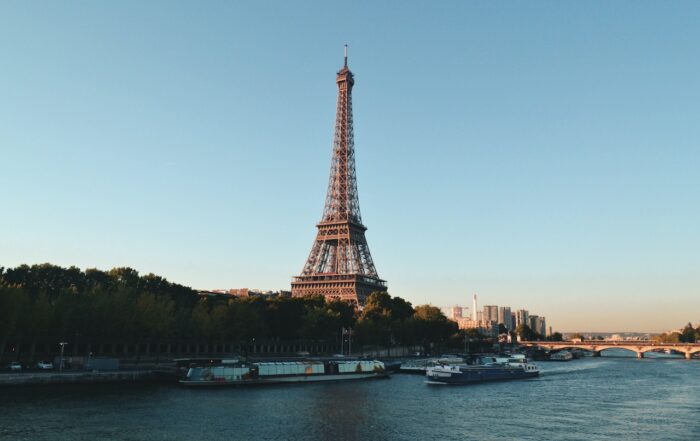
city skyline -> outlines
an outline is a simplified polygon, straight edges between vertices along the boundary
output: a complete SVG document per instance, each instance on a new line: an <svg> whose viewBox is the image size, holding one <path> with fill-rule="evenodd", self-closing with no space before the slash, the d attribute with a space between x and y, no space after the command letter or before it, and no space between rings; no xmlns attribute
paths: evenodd
<svg viewBox="0 0 700 441"><path fill-rule="evenodd" d="M697 77L700 6L622 2L600 11L577 4L511 4L507 11L487 3L447 3L443 8L426 8L416 1L401 8L370 4L338 15L339 3L303 8L293 5L220 5L201 8L184 3L73 4L7 4L0 7L0 48L10 61L0 74L0 149L5 167L0 182L6 193L6 215L0 218L0 266L42 263L104 269L127 266L199 289L251 286L286 290L307 254L326 191L336 92L332 79L342 60L343 44L348 43L354 75L355 140L359 195L373 257L392 293L416 304L468 304L475 290L484 305L521 305L544 316L555 331L666 331L700 319L699 190L700 81Z"/></svg>

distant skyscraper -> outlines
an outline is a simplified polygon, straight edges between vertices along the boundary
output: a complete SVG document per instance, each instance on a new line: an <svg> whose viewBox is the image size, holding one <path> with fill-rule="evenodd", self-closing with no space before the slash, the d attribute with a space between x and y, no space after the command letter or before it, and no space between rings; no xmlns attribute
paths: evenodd
<svg viewBox="0 0 700 441"><path fill-rule="evenodd" d="M527 310L521 309L517 311L516 312L516 327L523 325L530 327L529 316L529 314Z"/></svg>
<svg viewBox="0 0 700 441"><path fill-rule="evenodd" d="M533 332L538 332L536 331L538 316L533 314L534 315L529 315L528 319L527 324Z"/></svg>
<svg viewBox="0 0 700 441"><path fill-rule="evenodd" d="M545 337L548 335L547 332L546 318L542 316L540 316L537 321L536 325L537 331L541 336Z"/></svg>
<svg viewBox="0 0 700 441"><path fill-rule="evenodd" d="M546 321L545 317L543 317L536 315L529 315L529 325L532 331L542 336L546 336Z"/></svg>
<svg viewBox="0 0 700 441"><path fill-rule="evenodd" d="M473 298L472 317L473 320L476 321L478 320L477 315L477 295L478 294L474 293Z"/></svg>
<svg viewBox="0 0 700 441"><path fill-rule="evenodd" d="M463 308L460 306L453 306L451 309L451 313L452 319L459 319L463 317Z"/></svg>
<svg viewBox="0 0 700 441"><path fill-rule="evenodd" d="M506 306L498 307L498 324L503 324L508 330L512 330L511 317L511 308Z"/></svg>
<svg viewBox="0 0 700 441"><path fill-rule="evenodd" d="M483 309L483 320L489 322L494 322L498 323L498 306L496 305L485 305Z"/></svg>

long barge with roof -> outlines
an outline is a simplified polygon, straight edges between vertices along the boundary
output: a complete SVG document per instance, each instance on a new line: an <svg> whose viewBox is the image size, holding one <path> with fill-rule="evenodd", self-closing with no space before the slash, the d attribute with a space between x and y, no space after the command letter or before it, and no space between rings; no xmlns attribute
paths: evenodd
<svg viewBox="0 0 700 441"><path fill-rule="evenodd" d="M520 355L516 355L508 358L494 357L481 357L478 364L474 365L450 365L442 364L427 368L426 374L429 384L466 384L490 381L521 379L533 378L539 376L539 370L537 366L529 363L525 357Z"/></svg>
<svg viewBox="0 0 700 441"><path fill-rule="evenodd" d="M196 362L190 363L185 377L179 380L180 384L187 386L208 386L251 385L289 383L305 383L383 378L388 378L389 374L386 370L383 362L376 360L306 360L284 361L245 361L237 359L223 359L206 362Z"/></svg>

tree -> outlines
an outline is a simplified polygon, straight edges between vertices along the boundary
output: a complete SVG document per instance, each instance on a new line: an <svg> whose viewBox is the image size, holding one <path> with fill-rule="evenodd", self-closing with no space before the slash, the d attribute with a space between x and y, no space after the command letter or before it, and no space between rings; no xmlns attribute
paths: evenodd
<svg viewBox="0 0 700 441"><path fill-rule="evenodd" d="M356 311L354 307L349 303L344 301L338 300L334 300L327 303L327 308L338 316L338 324L343 328L352 328L356 322Z"/></svg>
<svg viewBox="0 0 700 441"><path fill-rule="evenodd" d="M276 298L270 300L267 304L267 308L266 313L268 321L269 332L271 337L283 340L292 340L298 338L305 312L305 303L303 298Z"/></svg>
<svg viewBox="0 0 700 441"><path fill-rule="evenodd" d="M391 343L392 331L392 309L393 303L390 295L385 292L374 292L369 295L367 299L364 307L356 323L356 339L363 344L384 345L388 345Z"/></svg>
<svg viewBox="0 0 700 441"><path fill-rule="evenodd" d="M0 285L0 359L2 359L9 337L16 334L21 326L21 319L28 308L27 298L19 287L8 287Z"/></svg>
<svg viewBox="0 0 700 441"><path fill-rule="evenodd" d="M147 292L139 296L136 302L135 309L135 324L140 338L160 338L169 336L172 332L174 323L174 304L172 300L165 298L159 298L154 294Z"/></svg>
<svg viewBox="0 0 700 441"><path fill-rule="evenodd" d="M668 333L664 333L654 338L657 340L662 343L679 343L681 340L681 334L677 332L672 332Z"/></svg>
<svg viewBox="0 0 700 441"><path fill-rule="evenodd" d="M447 319L439 308L429 305L420 305L415 308L415 312L412 318L416 332L423 339L433 343L442 343L459 330L456 322Z"/></svg>
<svg viewBox="0 0 700 441"><path fill-rule="evenodd" d="M696 332L691 323L689 322L683 329L681 333L679 338L680 342L693 343L696 341Z"/></svg>
<svg viewBox="0 0 700 441"><path fill-rule="evenodd" d="M327 307L315 307L307 310L303 322L301 332L302 337L311 340L323 340L332 339L337 336L341 326L341 317L340 313Z"/></svg>
<svg viewBox="0 0 700 441"><path fill-rule="evenodd" d="M530 327L523 323L521 323L521 324L517 326L515 332L518 337L522 340L528 341L532 339L533 337L533 333Z"/></svg>
<svg viewBox="0 0 700 441"><path fill-rule="evenodd" d="M548 340L553 341L563 341L563 337L561 333L559 332L554 332L549 336Z"/></svg>
<svg viewBox="0 0 700 441"><path fill-rule="evenodd" d="M191 315L191 320L194 333L198 338L212 338L215 332L215 328L211 317L209 313L209 306L206 298L202 298L195 306L192 310Z"/></svg>

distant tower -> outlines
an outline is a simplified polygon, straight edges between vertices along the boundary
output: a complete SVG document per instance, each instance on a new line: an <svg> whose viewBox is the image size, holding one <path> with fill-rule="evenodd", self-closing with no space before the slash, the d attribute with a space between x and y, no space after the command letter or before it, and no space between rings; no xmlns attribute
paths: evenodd
<svg viewBox="0 0 700 441"><path fill-rule="evenodd" d="M477 321L477 295L475 292L473 295L472 320Z"/></svg>
<svg viewBox="0 0 700 441"><path fill-rule="evenodd" d="M317 225L318 232L310 253L300 275L292 278L292 296L323 295L328 298L345 300L361 307L370 293L377 291L387 291L386 282L378 277L365 237L366 228L362 223L356 182L352 106L352 91L354 79L347 63L347 46L346 44L344 66L337 74L338 97L332 162L329 182L322 219Z"/></svg>

